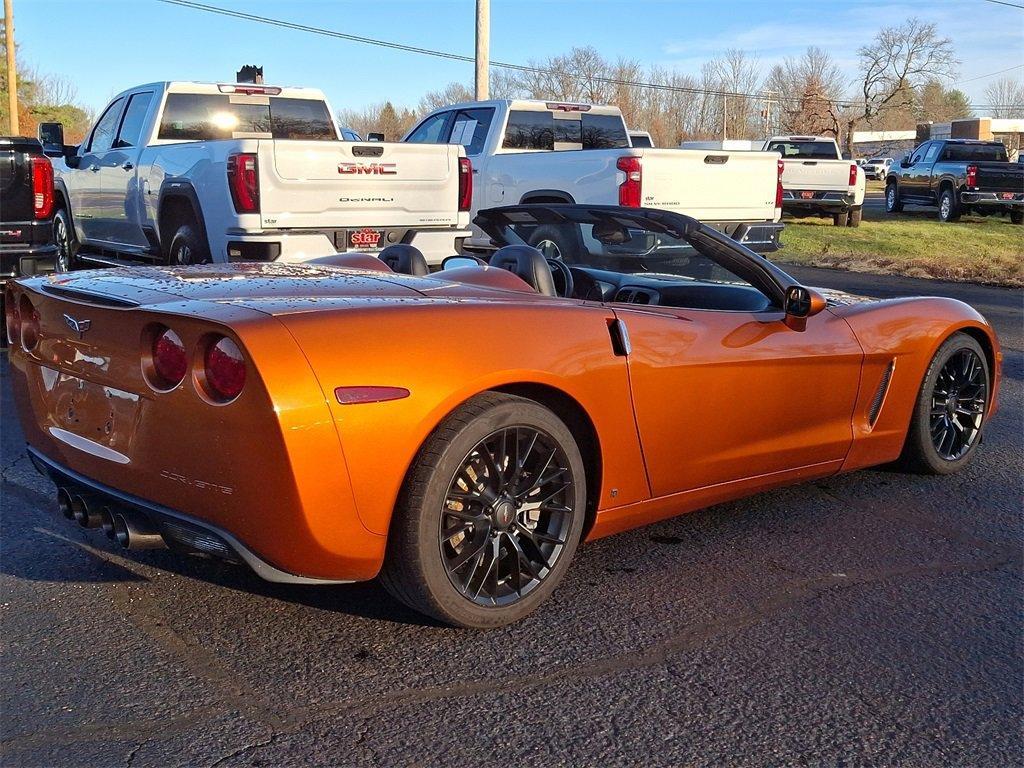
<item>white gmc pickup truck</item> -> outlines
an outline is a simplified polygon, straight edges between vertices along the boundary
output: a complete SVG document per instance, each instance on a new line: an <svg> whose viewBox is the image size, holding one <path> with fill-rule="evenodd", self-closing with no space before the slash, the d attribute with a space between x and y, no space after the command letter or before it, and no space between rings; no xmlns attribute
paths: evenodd
<svg viewBox="0 0 1024 768"><path fill-rule="evenodd" d="M120 263L127 259L180 264L233 261L301 261L346 250L377 250L391 243L412 243L433 263L456 253L468 232L472 169L461 147L343 141L323 94L313 89L243 84L167 82L137 86L114 97L80 146L65 147L60 124L42 124L39 132L56 170L55 236L58 246L57 268L67 270L79 262Z"/></svg>
<svg viewBox="0 0 1024 768"><path fill-rule="evenodd" d="M801 136L775 136L766 141L762 150L780 154L783 165L781 180L783 191L782 205L785 212L798 217L815 216L832 218L835 225L857 227L861 223L866 181L864 171L854 161L843 159L838 145L833 138Z"/></svg>
<svg viewBox="0 0 1024 768"><path fill-rule="evenodd" d="M447 106L428 115L403 138L407 144L450 143L463 145L474 169L472 213L491 207L535 202L621 205L664 209L693 216L756 250L767 252L777 250L781 211L780 167L777 154L753 152L633 148L621 113L616 107L526 100L492 100ZM530 241L552 256L572 243L559 243L557 235L540 228ZM465 250L488 251L491 242L482 231L474 228L472 238L464 243Z"/></svg>

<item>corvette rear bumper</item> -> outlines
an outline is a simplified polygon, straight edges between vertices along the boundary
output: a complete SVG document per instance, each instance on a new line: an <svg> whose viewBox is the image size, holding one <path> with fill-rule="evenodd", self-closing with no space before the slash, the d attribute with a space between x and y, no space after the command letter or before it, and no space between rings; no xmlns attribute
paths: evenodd
<svg viewBox="0 0 1024 768"><path fill-rule="evenodd" d="M344 580L333 580L307 577L287 572L272 565L258 555L235 536L219 527L164 506L112 488L82 475L54 461L29 445L26 450L35 468L61 488L68 488L76 495L84 495L92 499L94 504L143 517L168 545L178 549L210 555L221 559L245 564L260 577L271 582L308 585L324 585L350 583Z"/></svg>

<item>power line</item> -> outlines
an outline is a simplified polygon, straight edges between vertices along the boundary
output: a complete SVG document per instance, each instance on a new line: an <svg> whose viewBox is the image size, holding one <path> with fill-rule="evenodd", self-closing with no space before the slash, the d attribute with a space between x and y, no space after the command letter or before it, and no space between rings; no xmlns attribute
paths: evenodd
<svg viewBox="0 0 1024 768"><path fill-rule="evenodd" d="M985 0L983 1L1014 8L1024 9L1024 5L1008 2L1004 0Z"/></svg>
<svg viewBox="0 0 1024 768"><path fill-rule="evenodd" d="M990 77L1024 67L1024 64L1018 64L999 71L993 72L962 80L959 80L958 83L972 82L973 81Z"/></svg>
<svg viewBox="0 0 1024 768"><path fill-rule="evenodd" d="M362 36L233 10L190 0L156 0L159 2L272 26L407 52L455 61L474 63L475 59L470 56ZM594 75L588 78L592 81L611 85L721 97L734 97L764 101L770 99L779 102L802 103L804 99L797 97L786 97L764 92L756 93L698 88L685 86L625 80ZM513 63L492 60L490 66L532 74L552 74L552 70ZM843 108L864 104L863 100L851 99L836 99L820 96L817 100ZM990 108L1010 105L970 104L971 107Z"/></svg>

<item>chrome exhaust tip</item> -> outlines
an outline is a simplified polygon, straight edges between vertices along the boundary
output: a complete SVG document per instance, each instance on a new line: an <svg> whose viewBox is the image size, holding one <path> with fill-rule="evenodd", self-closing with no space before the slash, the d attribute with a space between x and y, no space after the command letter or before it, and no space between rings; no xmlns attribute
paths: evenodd
<svg viewBox="0 0 1024 768"><path fill-rule="evenodd" d="M57 491L57 508L59 513L65 518L70 521L75 519L73 508L73 500L70 491L64 487L59 487Z"/></svg>
<svg viewBox="0 0 1024 768"><path fill-rule="evenodd" d="M98 512L100 519L100 526L107 538L113 541L116 537L113 520L115 513L109 506L103 506Z"/></svg>
<svg viewBox="0 0 1024 768"><path fill-rule="evenodd" d="M74 520L78 522L81 527L88 528L95 528L100 526L101 522L101 518L99 512L96 508L90 506L91 498L87 495L76 495L72 497L71 506Z"/></svg>
<svg viewBox="0 0 1024 768"><path fill-rule="evenodd" d="M114 537L123 548L136 550L141 549L157 549L166 547L166 543L161 535L148 519L140 516L125 512L112 514L112 528Z"/></svg>

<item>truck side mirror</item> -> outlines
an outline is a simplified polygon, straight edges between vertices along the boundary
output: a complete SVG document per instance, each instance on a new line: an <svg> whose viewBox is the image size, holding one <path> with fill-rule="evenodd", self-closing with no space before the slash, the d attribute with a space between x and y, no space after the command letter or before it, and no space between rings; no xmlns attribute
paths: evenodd
<svg viewBox="0 0 1024 768"><path fill-rule="evenodd" d="M900 162L900 168L907 168L911 167L910 156L904 156Z"/></svg>
<svg viewBox="0 0 1024 768"><path fill-rule="evenodd" d="M37 134L39 140L45 153L50 153L63 154L64 138L63 125L58 122L45 122L39 124Z"/></svg>
<svg viewBox="0 0 1024 768"><path fill-rule="evenodd" d="M385 137L383 133L377 132L368 132L367 135L367 141L376 142L381 142L385 141Z"/></svg>

